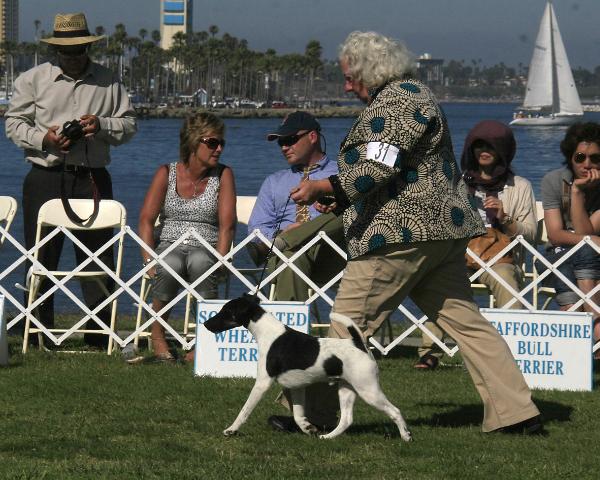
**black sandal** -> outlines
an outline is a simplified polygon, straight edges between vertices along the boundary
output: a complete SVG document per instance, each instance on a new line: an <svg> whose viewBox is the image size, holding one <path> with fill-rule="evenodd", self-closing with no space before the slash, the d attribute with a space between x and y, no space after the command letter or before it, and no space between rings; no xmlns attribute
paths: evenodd
<svg viewBox="0 0 600 480"><path fill-rule="evenodd" d="M428 370L434 370L437 366L439 362L438 358L428 353L420 357L418 361L414 366L415 369Z"/></svg>

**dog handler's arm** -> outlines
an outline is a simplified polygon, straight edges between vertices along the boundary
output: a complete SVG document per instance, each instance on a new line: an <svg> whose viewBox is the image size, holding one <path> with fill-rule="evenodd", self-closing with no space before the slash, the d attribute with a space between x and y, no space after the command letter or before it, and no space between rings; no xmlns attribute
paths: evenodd
<svg viewBox="0 0 600 480"><path fill-rule="evenodd" d="M157 170L146 194L143 206L140 213L140 217L138 227L138 233L141 238L151 249L155 249L154 234L155 223L165 199L168 182L168 165L162 165ZM152 259L151 252L141 247L142 262L145 265ZM148 273L153 276L155 269L153 268Z"/></svg>

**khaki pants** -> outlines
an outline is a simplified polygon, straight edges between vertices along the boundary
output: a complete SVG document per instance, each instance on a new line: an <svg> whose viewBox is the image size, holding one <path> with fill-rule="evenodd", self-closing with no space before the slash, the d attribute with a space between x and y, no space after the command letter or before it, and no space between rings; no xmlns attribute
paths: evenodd
<svg viewBox="0 0 600 480"><path fill-rule="evenodd" d="M497 279L485 271L475 282L487 285L495 299L495 304L497 308L502 308L514 297ZM505 263L492 265L492 270L517 292L521 290L522 276L521 269L513 264ZM429 354L440 358L443 356L443 352L428 334L422 333L422 343L418 350L419 357ZM427 321L424 325L439 339L443 339L443 332L433 321ZM508 308L512 309L522 309L523 305L518 300Z"/></svg>
<svg viewBox="0 0 600 480"><path fill-rule="evenodd" d="M336 275L344 268L346 261L324 241L319 241L293 262L295 266L318 285L323 285ZM281 252L288 258L292 256L319 232L323 231L337 244L345 248L343 225L342 218L331 213L322 215L313 220L280 235L287 245ZM283 301L304 301L308 299L308 286L300 276L290 268L285 268L276 278L274 300ZM268 270L270 274L280 264L279 256L273 255L269 261Z"/></svg>
<svg viewBox="0 0 600 480"><path fill-rule="evenodd" d="M362 256L348 262L335 302L333 310L354 320L366 337L371 336L395 308L409 295L420 309L455 340L459 347L466 366L481 397L484 405L483 431L487 432L525 420L540 413L531 400L531 393L506 344L496 330L479 312L477 305L473 301L464 258L467 240L446 240L385 247L372 254ZM332 337L348 338L348 332L344 327L333 322L328 333Z"/></svg>

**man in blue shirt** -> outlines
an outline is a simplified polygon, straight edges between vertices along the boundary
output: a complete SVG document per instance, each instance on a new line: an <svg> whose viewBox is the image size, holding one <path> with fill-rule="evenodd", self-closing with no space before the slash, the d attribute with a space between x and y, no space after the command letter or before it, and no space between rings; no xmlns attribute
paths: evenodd
<svg viewBox="0 0 600 480"><path fill-rule="evenodd" d="M328 159L321 146L321 127L315 117L306 112L296 111L286 117L277 130L266 137L270 141L277 140L282 152L290 167L269 175L262 184L248 224L249 234L257 228L269 239L276 237L276 246L289 258L320 231L324 231L337 243L344 248L342 219L332 214L321 215L313 206L298 206L288 199L290 191L304 179L323 179L338 173L337 163ZM323 284L344 268L345 262L339 254L323 241L319 241L293 263L318 284ZM287 268L276 277L275 300L290 301L305 301L308 297L308 286L293 270ZM257 240L256 248L264 257L270 247ZM275 268L279 258L273 256L269 266L271 270Z"/></svg>

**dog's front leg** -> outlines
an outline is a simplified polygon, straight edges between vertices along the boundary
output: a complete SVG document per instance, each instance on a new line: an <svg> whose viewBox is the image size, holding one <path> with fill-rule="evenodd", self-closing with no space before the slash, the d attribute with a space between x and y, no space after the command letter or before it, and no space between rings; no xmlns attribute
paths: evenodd
<svg viewBox="0 0 600 480"><path fill-rule="evenodd" d="M305 388L297 388L295 389L290 389L290 391L292 402L292 409L294 420L303 433L309 434L318 434L318 429L308 421L305 415Z"/></svg>
<svg viewBox="0 0 600 480"><path fill-rule="evenodd" d="M273 379L267 375L258 377L252 389L248 398L237 417L231 426L222 433L227 436L235 435L239 429L246 421L264 394L269 388L273 382Z"/></svg>

